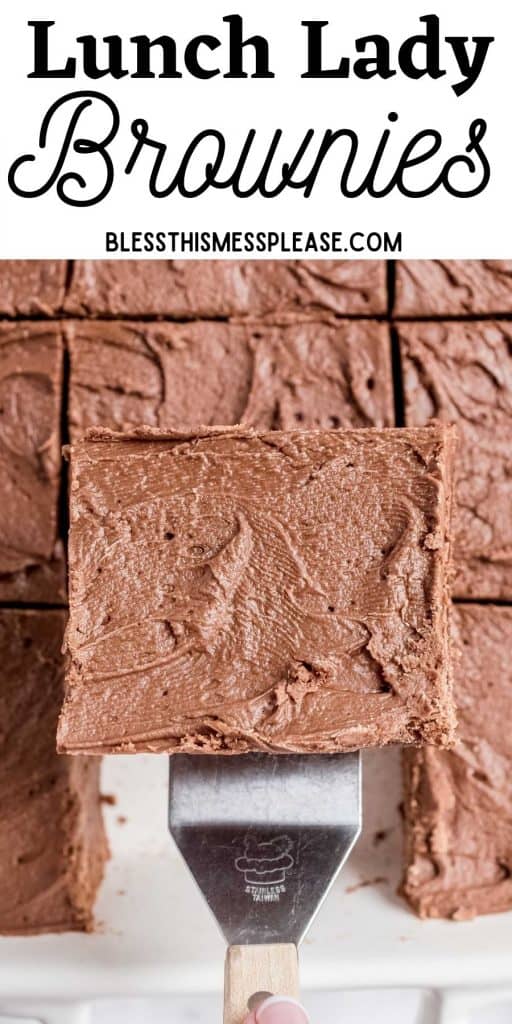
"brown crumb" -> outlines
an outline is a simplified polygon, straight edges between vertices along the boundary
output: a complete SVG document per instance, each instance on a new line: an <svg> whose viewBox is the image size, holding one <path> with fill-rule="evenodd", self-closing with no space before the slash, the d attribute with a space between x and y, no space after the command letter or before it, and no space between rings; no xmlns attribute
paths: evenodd
<svg viewBox="0 0 512 1024"><path fill-rule="evenodd" d="M113 794L103 794L103 792L100 796L101 803L110 806L115 806L117 803L117 797Z"/></svg>
<svg viewBox="0 0 512 1024"><path fill-rule="evenodd" d="M367 879L353 885L346 887L345 891L348 895L355 892L362 888L382 884L389 884L389 879L384 876L377 876L371 879Z"/></svg>
<svg viewBox="0 0 512 1024"><path fill-rule="evenodd" d="M451 914L451 920L456 921L470 921L474 919L477 913L474 908L470 907L460 907Z"/></svg>
<svg viewBox="0 0 512 1024"><path fill-rule="evenodd" d="M127 820L126 816L122 815L118 815L116 820L119 825L123 825L126 824Z"/></svg>
<svg viewBox="0 0 512 1024"><path fill-rule="evenodd" d="M377 846L384 841L388 837L390 830L388 829L379 829L374 834L373 841L373 845Z"/></svg>

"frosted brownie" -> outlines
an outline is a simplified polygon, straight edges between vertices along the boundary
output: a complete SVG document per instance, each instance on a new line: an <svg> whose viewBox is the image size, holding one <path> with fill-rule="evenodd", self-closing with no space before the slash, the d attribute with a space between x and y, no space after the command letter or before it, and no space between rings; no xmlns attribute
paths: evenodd
<svg viewBox="0 0 512 1024"><path fill-rule="evenodd" d="M58 512L61 468L60 435L63 347L62 334L58 325L21 322L0 326L0 601L27 601L58 603L65 600L65 574L62 544L58 540Z"/></svg>
<svg viewBox="0 0 512 1024"><path fill-rule="evenodd" d="M512 794L510 784L512 765L512 743L509 720L510 696L512 689L512 608L476 605L454 606L453 638L459 657L455 661L455 694L459 722L457 746L451 751L441 751L430 748L405 753L406 783L405 813L407 848L407 865L404 884L405 895L419 916L463 920L479 915L512 909Z"/></svg>
<svg viewBox="0 0 512 1024"><path fill-rule="evenodd" d="M512 323L485 321L472 323L430 323L399 325L407 425L420 426L434 418L456 423L459 437L455 474L456 514L454 520L454 555L457 568L455 595L485 598L512 598Z"/></svg>
<svg viewBox="0 0 512 1024"><path fill-rule="evenodd" d="M51 316L57 314L62 308L64 302L67 261L37 260L2 260L0 264L0 315L13 317L34 316Z"/></svg>
<svg viewBox="0 0 512 1024"><path fill-rule="evenodd" d="M106 426L118 430L142 425L191 428L201 425L246 423L262 429L291 429L301 427L391 426L394 421L393 392L388 326L372 321L307 322L296 320L285 324L200 322L181 324L160 323L72 322L65 327L70 357L70 388L69 421L72 438L79 438L89 426Z"/></svg>
<svg viewBox="0 0 512 1024"><path fill-rule="evenodd" d="M471 260L447 261L411 260L397 263L396 276L394 312L396 316L420 317L439 316L457 316L471 314L512 314L512 260Z"/></svg>
<svg viewBox="0 0 512 1024"><path fill-rule="evenodd" d="M340 751L390 743L451 743L454 725L449 662L447 580L452 430L439 426L417 430L363 430L259 433L243 428L214 428L189 434L142 430L128 436L97 430L71 447L70 620L67 631L69 666L65 701L59 727L59 749L69 752L151 752Z"/></svg>
<svg viewBox="0 0 512 1024"><path fill-rule="evenodd" d="M76 261L65 306L67 312L80 315L111 316L147 315L189 319L218 317L255 316L325 310L339 315L354 314L385 314L387 305L385 264L381 261L285 261L173 260L113 261Z"/></svg>
<svg viewBox="0 0 512 1024"><path fill-rule="evenodd" d="M63 693L64 669L61 651L65 622L65 610L27 611L0 609L0 805L2 809L2 823L0 831L0 934L29 934L52 931L87 930L91 927L93 902L103 873L106 846L101 817L98 786L99 760L61 757L56 754L56 726Z"/></svg>

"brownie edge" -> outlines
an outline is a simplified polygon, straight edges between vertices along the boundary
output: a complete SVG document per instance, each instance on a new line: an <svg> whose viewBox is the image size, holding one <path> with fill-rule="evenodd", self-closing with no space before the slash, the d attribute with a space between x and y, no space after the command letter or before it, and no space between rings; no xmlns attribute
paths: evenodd
<svg viewBox="0 0 512 1024"><path fill-rule="evenodd" d="M455 653L455 694L459 723L457 743L451 751L442 751L427 747L420 750L409 750L404 753L406 866L402 892L419 917L462 920L512 909L512 794L510 784L512 761L509 714L512 673L510 654L512 647L512 607L474 604L455 606L453 610L453 638Z"/></svg>
<svg viewBox="0 0 512 1024"><path fill-rule="evenodd" d="M101 814L99 787L100 760L96 759L61 757L56 752L56 726L63 695L64 663L61 651L66 617L65 610L39 611L0 609L0 803L2 810L2 826L0 832L0 934L21 935L68 931L90 931L93 926L93 907L108 852Z"/></svg>
<svg viewBox="0 0 512 1024"><path fill-rule="evenodd" d="M459 436L454 483L454 596L478 599L512 599L512 478L510 467L512 444L512 325L505 321L485 321L468 323L446 322L399 324L399 335L403 372L406 422L408 426L421 426L434 419L456 424Z"/></svg>
<svg viewBox="0 0 512 1024"><path fill-rule="evenodd" d="M0 325L0 602L64 603L66 599L64 550L59 534L59 499L61 487L61 431L64 347L61 326L53 322L17 321Z"/></svg>

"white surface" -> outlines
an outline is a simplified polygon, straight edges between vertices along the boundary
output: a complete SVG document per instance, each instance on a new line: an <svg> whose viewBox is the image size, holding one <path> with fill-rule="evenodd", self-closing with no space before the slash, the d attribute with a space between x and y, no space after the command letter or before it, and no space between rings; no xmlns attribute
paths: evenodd
<svg viewBox="0 0 512 1024"><path fill-rule="evenodd" d="M162 231L225 230L342 231L344 246L352 232L403 232L403 258L510 258L510 158L512 137L507 122L510 56L510 5L504 0L446 0L428 5L424 0L360 0L352 5L331 0L297 0L276 4L274 0L242 0L227 6L223 0L196 0L179 6L162 0L141 4L135 0L88 0L86 6L63 0L20 0L3 6L0 40L0 79L3 96L3 172L0 181L2 211L1 258L105 258L105 232ZM255 181L276 130L284 131L269 183L273 188L281 179L279 165L292 160L310 127L316 133L295 177L307 175L314 164L325 130L356 130L360 146L350 182L352 189L363 183L385 129L391 131L376 186L388 185L408 143L419 130L437 129L443 138L439 154L404 173L407 186L416 190L431 186L451 158L465 156L470 124L479 117L489 122L483 145L493 171L486 190L474 198L453 198L442 188L422 200L404 197L396 191L381 199L367 196L345 199L338 186L348 155L347 140L338 141L325 163L310 199L292 188L276 198L236 198L229 189L209 191L197 198L152 198L147 187L156 154L145 151L130 175L123 173L135 143L130 126L138 118L147 119L151 138L168 145L158 187L168 187L191 140L204 128L221 130L227 141L220 177L225 180L235 168L250 127L258 132L242 185L245 189ZM185 73L180 80L88 79L78 71L76 80L35 80L27 77L33 66L33 37L26 21L45 18L57 21L49 39L52 67L81 52L75 38L81 34L134 36L169 34L177 39L181 69L184 44L199 33L209 32L223 41L208 65L226 70L227 27L221 19L232 12L243 16L246 34L262 34L269 39L274 79L236 81L221 76L202 82ZM119 108L122 124L109 150L116 172L110 196L92 207L78 209L62 204L54 186L40 198L20 198L8 190L7 171L17 158L30 153L35 159L18 173L18 185L28 191L40 188L51 178L75 103L67 104L51 122L45 151L37 147L41 123L51 104L75 90L106 92ZM432 12L440 18L442 77L412 81L399 73L388 79L305 80L306 35L301 20L328 20L324 56L332 67L344 56L354 59L356 38L380 32L390 39L394 70L400 43L423 30L418 18ZM459 98L451 86L460 79L446 36L495 36L479 80ZM84 190L68 180L65 190L75 198L95 198L105 185L105 163L100 155L71 150L64 158L63 174L80 173L85 179ZM100 141L112 127L112 116L98 99L81 117L74 135ZM479 158L472 169L459 161L450 175L451 183L466 193L483 181ZM204 163L217 157L217 146L202 144L186 180L190 188L205 181ZM161 258L190 258L190 252L166 252ZM353 256L372 258L379 254L367 250ZM126 52L126 65L133 71L133 54ZM395 125L387 119L392 110L400 115ZM422 142L422 153L431 145L431 138ZM279 249L269 255L290 256ZM99 61L106 62L100 45Z"/></svg>
<svg viewBox="0 0 512 1024"><path fill-rule="evenodd" d="M216 1024L222 1020L222 1000L219 996L191 996L105 1001L85 1005L77 1009L49 1004L37 1006L38 1019L24 1018L24 1024L145 1024L149 1021L153 1024ZM313 1024L367 1024L368 1020L378 1016L379 1024L433 1024L437 1021L440 1002L432 993L418 990L385 991L371 992L352 991L342 992L325 992L310 994L307 1003ZM19 1016L8 1018L0 1014L0 1024L21 1024ZM18 1012L37 1012L29 1004L18 1008Z"/></svg>
<svg viewBox="0 0 512 1024"><path fill-rule="evenodd" d="M512 1019L511 994L506 995L490 991L471 994L454 994L453 999L441 997L433 991L415 989L389 990L348 990L341 992L311 992L306 999L313 1024L366 1024L374 1020L382 1024L471 1024L509 1024ZM222 1002L220 997L198 997L186 996L177 999L165 998L146 1000L103 1001L91 1006L89 1018L79 1024L146 1024L150 1020L152 1024L212 1024L221 1020Z"/></svg>
<svg viewBox="0 0 512 1024"><path fill-rule="evenodd" d="M155 757L119 758L105 761L103 791L117 795L117 806L106 806L113 854L98 905L99 928L96 934L0 939L0 998L66 998L220 992L222 982L224 943L211 916L166 833L167 759ZM511 982L512 915L488 916L473 922L420 922L395 894L401 862L401 829L397 809L401 794L396 750L366 753L364 760L365 823L363 837L319 914L301 950L301 976L304 989L368 988L374 986L414 986L432 988L463 985L504 985ZM375 845L375 832L389 829L386 839ZM381 882L349 891L353 886L381 877Z"/></svg>
<svg viewBox="0 0 512 1024"><path fill-rule="evenodd" d="M512 1017L512 992L488 989L480 991L451 992L446 994L420 989L375 989L308 993L306 1000L313 1024L366 1024L376 1018L380 1024L510 1024ZM19 1002L6 1006L0 1002L0 1024L60 1024L148 1024L212 1024L220 1023L222 1012L222 999L220 995L195 995L91 1001L81 1003Z"/></svg>

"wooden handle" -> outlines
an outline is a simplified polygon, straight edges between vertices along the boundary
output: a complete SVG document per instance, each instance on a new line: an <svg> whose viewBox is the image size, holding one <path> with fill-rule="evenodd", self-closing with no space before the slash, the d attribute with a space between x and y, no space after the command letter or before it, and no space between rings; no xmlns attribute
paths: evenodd
<svg viewBox="0 0 512 1024"><path fill-rule="evenodd" d="M225 965L224 1012L224 1024L242 1024L249 1011L247 1002L256 992L264 992L277 995L283 995L298 999L299 995L297 950L294 944L272 944L274 945L232 946L228 948Z"/></svg>

